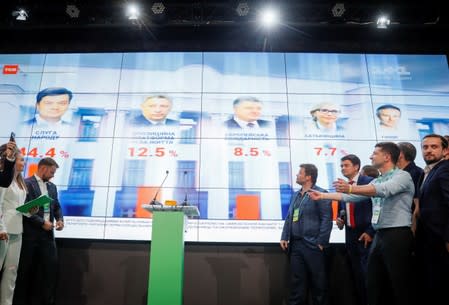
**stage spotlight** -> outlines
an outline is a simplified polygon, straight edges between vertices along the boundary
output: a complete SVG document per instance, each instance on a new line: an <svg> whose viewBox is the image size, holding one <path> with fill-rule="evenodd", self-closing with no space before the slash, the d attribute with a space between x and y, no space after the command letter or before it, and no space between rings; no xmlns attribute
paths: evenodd
<svg viewBox="0 0 449 305"><path fill-rule="evenodd" d="M140 14L139 8L135 5L134 4L130 4L127 8L127 16L129 20L137 20Z"/></svg>
<svg viewBox="0 0 449 305"><path fill-rule="evenodd" d="M270 7L266 7L268 8L263 9L260 14L260 21L262 25L268 28L270 28L279 23L280 19L278 10L275 10L277 9Z"/></svg>
<svg viewBox="0 0 449 305"><path fill-rule="evenodd" d="M16 17L16 20L21 21L26 21L28 18L28 14L26 10L24 9L19 9L17 10L12 12L12 16Z"/></svg>
<svg viewBox="0 0 449 305"><path fill-rule="evenodd" d="M377 21L377 28L380 29L387 29L390 24L390 19L387 18L389 17L384 16L380 16Z"/></svg>
<svg viewBox="0 0 449 305"><path fill-rule="evenodd" d="M79 16L80 11L76 5L67 5L66 8L66 12L70 18L78 18Z"/></svg>
<svg viewBox="0 0 449 305"><path fill-rule="evenodd" d="M238 16L243 17L243 16L247 16L250 10L250 8L247 2L241 2L237 5L236 9L236 13L237 11Z"/></svg>
<svg viewBox="0 0 449 305"><path fill-rule="evenodd" d="M157 2L153 3L153 4L151 8L152 11L155 15L164 13L165 9L165 5L161 2Z"/></svg>
<svg viewBox="0 0 449 305"><path fill-rule="evenodd" d="M333 18L334 17L342 17L345 12L345 8L344 3L336 3L333 7L331 11L332 11Z"/></svg>

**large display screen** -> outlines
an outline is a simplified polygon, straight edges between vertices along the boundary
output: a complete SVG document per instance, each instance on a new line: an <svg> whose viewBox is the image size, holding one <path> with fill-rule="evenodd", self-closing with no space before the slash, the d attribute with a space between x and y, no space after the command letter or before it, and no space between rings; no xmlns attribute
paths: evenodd
<svg viewBox="0 0 449 305"><path fill-rule="evenodd" d="M93 53L71 54L0 54L0 141L6 143L12 130L16 133L16 140L27 161L24 176L30 176L35 172L40 158L50 156L60 164L53 181L57 185L65 219L65 229L57 233L57 237L105 239L149 240L151 236L151 213L141 207L156 197L159 201L174 200L179 204L185 200L199 209L200 218L188 220L186 240L213 242L278 242L292 193L298 189L295 176L301 163L313 163L319 168L317 185L330 190L334 180L342 176L339 169L340 157L350 153L358 155L363 165L370 164L369 157L377 141L409 141L419 147L420 138L427 133L449 134L449 76L447 58L443 55L395 55L291 53ZM344 242L344 232L334 228L330 242ZM416 162L422 165L420 151Z"/></svg>

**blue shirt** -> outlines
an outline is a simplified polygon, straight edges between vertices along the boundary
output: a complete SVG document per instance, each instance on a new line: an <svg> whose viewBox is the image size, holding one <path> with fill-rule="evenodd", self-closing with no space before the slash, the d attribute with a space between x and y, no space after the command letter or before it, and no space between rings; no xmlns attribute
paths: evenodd
<svg viewBox="0 0 449 305"><path fill-rule="evenodd" d="M373 220L377 205L380 212L377 222L376 221L372 221L373 228L377 230L385 228L411 226L411 222L412 214L411 207L413 200L415 189L413 181L409 173L396 168L389 172L369 182L375 187L376 195L371 197L373 205ZM342 200L347 201L361 201L369 196L349 194L342 194Z"/></svg>

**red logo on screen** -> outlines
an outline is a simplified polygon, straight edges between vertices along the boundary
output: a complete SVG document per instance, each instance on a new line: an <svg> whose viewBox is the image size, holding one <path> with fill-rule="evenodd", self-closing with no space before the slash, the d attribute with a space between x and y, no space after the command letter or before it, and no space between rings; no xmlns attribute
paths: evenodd
<svg viewBox="0 0 449 305"><path fill-rule="evenodd" d="M3 70L3 74L17 74L19 70L19 65L17 64L13 65L4 65Z"/></svg>

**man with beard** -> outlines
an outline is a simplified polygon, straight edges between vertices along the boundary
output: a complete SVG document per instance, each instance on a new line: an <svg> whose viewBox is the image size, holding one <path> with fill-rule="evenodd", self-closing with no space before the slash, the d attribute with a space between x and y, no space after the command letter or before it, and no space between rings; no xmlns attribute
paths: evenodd
<svg viewBox="0 0 449 305"><path fill-rule="evenodd" d="M449 285L449 174L449 161L444 159L448 149L448 141L442 136L434 134L424 136L421 142L423 158L427 165L424 170L424 174L420 182L419 199L419 207L418 220L416 232L416 255L419 268L418 287L422 295L422 300L429 304L437 304L446 298Z"/></svg>
<svg viewBox="0 0 449 305"><path fill-rule="evenodd" d="M332 213L331 202L328 200L322 200L315 202L308 196L308 191L313 189L318 191L325 192L326 191L316 185L318 171L315 165L311 164L301 164L300 169L296 176L296 180L297 184L301 185L301 190L293 194L288 213L286 217L281 237L280 245L283 251L288 251L290 257L291 279L291 289L289 305L307 304L308 287L310 289L314 305L328 305L328 295L325 254L324 249L328 245L332 227Z"/></svg>

